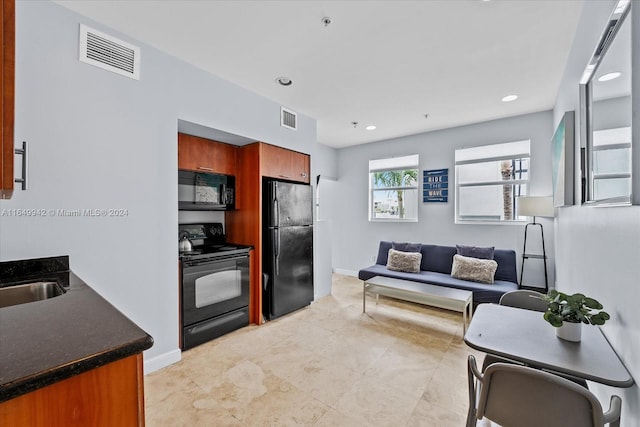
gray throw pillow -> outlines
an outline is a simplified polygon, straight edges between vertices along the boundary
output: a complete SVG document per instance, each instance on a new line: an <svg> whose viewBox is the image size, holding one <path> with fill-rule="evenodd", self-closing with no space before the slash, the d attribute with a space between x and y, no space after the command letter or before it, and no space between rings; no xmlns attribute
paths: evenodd
<svg viewBox="0 0 640 427"><path fill-rule="evenodd" d="M392 249L397 250L395 251L410 252L421 252L422 244L420 243L395 242L394 242L392 242Z"/></svg>
<svg viewBox="0 0 640 427"><path fill-rule="evenodd" d="M454 278L489 284L493 284L496 270L498 265L496 261L492 260L473 258L455 254L453 260L451 275Z"/></svg>
<svg viewBox="0 0 640 427"><path fill-rule="evenodd" d="M420 272L420 267L422 256L421 252L405 252L389 249L388 256L387 267L389 270L413 273L417 273Z"/></svg>
<svg viewBox="0 0 640 427"><path fill-rule="evenodd" d="M470 257L482 259L487 259L494 260L494 247L482 247L470 246L456 245L457 250L457 254L467 257Z"/></svg>

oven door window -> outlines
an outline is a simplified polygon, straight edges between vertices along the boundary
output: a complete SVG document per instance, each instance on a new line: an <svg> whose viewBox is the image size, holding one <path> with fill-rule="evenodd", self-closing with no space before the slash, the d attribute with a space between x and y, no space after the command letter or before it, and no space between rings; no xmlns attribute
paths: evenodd
<svg viewBox="0 0 640 427"><path fill-rule="evenodd" d="M242 296L241 279L241 271L234 269L233 270L221 271L216 272L200 277L195 280L195 308L202 308L216 303L233 299Z"/></svg>

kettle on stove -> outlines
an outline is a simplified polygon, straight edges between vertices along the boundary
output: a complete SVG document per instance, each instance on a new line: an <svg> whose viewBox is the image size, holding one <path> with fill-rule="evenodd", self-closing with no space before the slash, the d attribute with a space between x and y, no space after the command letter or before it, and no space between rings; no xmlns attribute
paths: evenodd
<svg viewBox="0 0 640 427"><path fill-rule="evenodd" d="M188 239L186 235L183 235L181 240L179 242L179 251L182 252L191 252L193 249L191 241Z"/></svg>

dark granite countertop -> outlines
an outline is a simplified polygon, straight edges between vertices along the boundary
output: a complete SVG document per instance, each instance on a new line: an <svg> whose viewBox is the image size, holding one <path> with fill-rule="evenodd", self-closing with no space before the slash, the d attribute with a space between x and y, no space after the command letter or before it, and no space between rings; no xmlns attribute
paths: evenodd
<svg viewBox="0 0 640 427"><path fill-rule="evenodd" d="M0 263L0 287L18 283L45 280L56 281L67 290L63 295L40 301L0 308L0 402L2 402L106 364L144 351L153 345L153 339L68 269L68 256Z"/></svg>

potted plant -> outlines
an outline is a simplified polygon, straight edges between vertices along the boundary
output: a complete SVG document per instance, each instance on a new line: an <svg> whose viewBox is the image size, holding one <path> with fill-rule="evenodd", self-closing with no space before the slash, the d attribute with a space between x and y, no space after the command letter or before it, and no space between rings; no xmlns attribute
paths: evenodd
<svg viewBox="0 0 640 427"><path fill-rule="evenodd" d="M604 325L606 321L610 319L610 315L606 312L602 311L603 307L601 303L594 299L586 296L580 293L569 295L552 289L544 298L548 303L548 308L543 316L545 320L558 329L556 331L558 337L570 341L579 342L581 337L581 324Z"/></svg>

